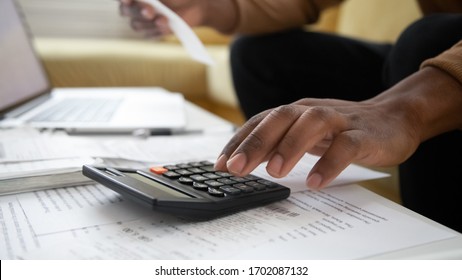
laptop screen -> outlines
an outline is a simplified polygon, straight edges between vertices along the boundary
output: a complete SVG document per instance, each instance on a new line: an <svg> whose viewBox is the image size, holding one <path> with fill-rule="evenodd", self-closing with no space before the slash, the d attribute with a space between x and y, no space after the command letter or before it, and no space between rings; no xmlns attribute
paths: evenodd
<svg viewBox="0 0 462 280"><path fill-rule="evenodd" d="M49 82L46 73L31 44L29 34L18 6L14 0L1 0L0 3L0 117L8 110L36 97L45 92L49 89Z"/></svg>

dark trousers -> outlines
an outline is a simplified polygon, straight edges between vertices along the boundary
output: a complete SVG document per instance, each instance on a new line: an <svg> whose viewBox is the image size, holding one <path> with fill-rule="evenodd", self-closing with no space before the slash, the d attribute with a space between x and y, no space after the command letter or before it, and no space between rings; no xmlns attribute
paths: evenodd
<svg viewBox="0 0 462 280"><path fill-rule="evenodd" d="M266 109L289 103L305 97L320 98L334 98L357 101L368 99L380 93L418 70L421 63L426 59L436 56L462 39L462 14L437 14L420 19L405 30L394 45L368 42L346 38L334 35L295 30L262 36L243 36L236 39L231 48L231 61L233 80L240 105L244 114L248 118ZM404 206L456 230L462 231L462 131L453 131L424 142L412 157L399 167L401 196Z"/></svg>

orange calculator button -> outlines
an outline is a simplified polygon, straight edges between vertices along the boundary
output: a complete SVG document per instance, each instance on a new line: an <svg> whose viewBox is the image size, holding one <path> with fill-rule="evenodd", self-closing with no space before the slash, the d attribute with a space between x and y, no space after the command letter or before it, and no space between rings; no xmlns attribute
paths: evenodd
<svg viewBox="0 0 462 280"><path fill-rule="evenodd" d="M169 170L161 166L153 166L152 168L151 166L149 170L153 173L161 175Z"/></svg>

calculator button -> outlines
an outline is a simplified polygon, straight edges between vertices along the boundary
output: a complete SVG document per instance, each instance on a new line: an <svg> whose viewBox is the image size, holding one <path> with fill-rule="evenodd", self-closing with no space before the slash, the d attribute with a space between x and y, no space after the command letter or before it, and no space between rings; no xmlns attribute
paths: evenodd
<svg viewBox="0 0 462 280"><path fill-rule="evenodd" d="M199 162L203 165L206 165L213 166L213 163L209 161L203 161Z"/></svg>
<svg viewBox="0 0 462 280"><path fill-rule="evenodd" d="M166 165L163 167L171 171L178 169L180 168L175 165Z"/></svg>
<svg viewBox="0 0 462 280"><path fill-rule="evenodd" d="M153 173L160 175L161 175L166 172L168 171L168 169L164 167L160 166L153 166L152 168L151 166L149 170Z"/></svg>
<svg viewBox="0 0 462 280"><path fill-rule="evenodd" d="M162 175L170 179L177 179L181 177L181 175L173 171L168 171L162 174Z"/></svg>
<svg viewBox="0 0 462 280"><path fill-rule="evenodd" d="M242 177L233 177L235 176L229 178L235 181L240 183L244 183L250 180L247 179Z"/></svg>
<svg viewBox="0 0 462 280"><path fill-rule="evenodd" d="M179 163L181 164L177 164L176 166L181 169L185 169L193 167L189 164L185 163Z"/></svg>
<svg viewBox="0 0 462 280"><path fill-rule="evenodd" d="M226 185L231 185L237 183L237 182L227 178L219 178L221 179L217 179L217 181L222 183Z"/></svg>
<svg viewBox="0 0 462 280"><path fill-rule="evenodd" d="M208 181L204 181L204 183L213 188L217 188L224 185L224 184L214 180L206 180Z"/></svg>
<svg viewBox="0 0 462 280"><path fill-rule="evenodd" d="M192 175L189 177L195 181L200 182L202 182L210 179L206 177L198 174L195 175Z"/></svg>
<svg viewBox="0 0 462 280"><path fill-rule="evenodd" d="M205 173L206 171L202 169L197 167L192 167L194 168L188 168L187 170L195 174Z"/></svg>
<svg viewBox="0 0 462 280"><path fill-rule="evenodd" d="M193 185L192 185L194 189L200 190L203 191L207 191L209 187L208 185L203 183L197 182L193 182Z"/></svg>
<svg viewBox="0 0 462 280"><path fill-rule="evenodd" d="M217 189L210 187L208 189L208 193L213 196L222 197L226 196L225 195L225 193Z"/></svg>
<svg viewBox="0 0 462 280"><path fill-rule="evenodd" d="M220 190L227 194L232 195L237 195L241 193L241 190L227 185L223 186L222 186L218 189Z"/></svg>
<svg viewBox="0 0 462 280"><path fill-rule="evenodd" d="M192 179L188 177L180 177L178 180L179 182L183 184L192 185L194 183L193 179Z"/></svg>
<svg viewBox="0 0 462 280"><path fill-rule="evenodd" d="M181 175L186 176L192 175L193 173L185 169L177 169L179 170L175 170L175 172Z"/></svg>
<svg viewBox="0 0 462 280"><path fill-rule="evenodd" d="M221 178L221 177L213 173L206 173L202 174L202 175L210 179L214 179L213 180Z"/></svg>
<svg viewBox="0 0 462 280"><path fill-rule="evenodd" d="M232 174L225 172L224 172L219 171L215 172L215 174L221 177L231 177L232 175Z"/></svg>
<svg viewBox="0 0 462 280"><path fill-rule="evenodd" d="M257 182L265 185L266 187L271 188L275 188L279 186L278 184L264 179L261 179L257 181Z"/></svg>
<svg viewBox="0 0 462 280"><path fill-rule="evenodd" d="M238 184L234 184L233 187L238 189L245 193L250 193L254 191L254 188L250 186L240 183Z"/></svg>
<svg viewBox="0 0 462 280"><path fill-rule="evenodd" d="M260 191L266 189L266 186L263 184L259 183L255 181L248 181L250 182L246 182L245 184L252 187L256 190Z"/></svg>
<svg viewBox="0 0 462 280"><path fill-rule="evenodd" d="M202 166L201 169L205 170L207 172L214 172L215 170L213 166L214 165L204 165L206 166Z"/></svg>
<svg viewBox="0 0 462 280"><path fill-rule="evenodd" d="M243 178L249 179L248 180L252 181L260 179L260 178L251 174L248 175Z"/></svg>

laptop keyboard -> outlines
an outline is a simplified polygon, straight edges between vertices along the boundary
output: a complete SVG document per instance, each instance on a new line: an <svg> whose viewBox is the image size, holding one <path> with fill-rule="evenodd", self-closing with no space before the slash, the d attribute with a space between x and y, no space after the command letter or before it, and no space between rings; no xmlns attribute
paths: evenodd
<svg viewBox="0 0 462 280"><path fill-rule="evenodd" d="M91 98L87 99L81 98L71 98L62 100L48 109L38 114L31 119L31 121L48 122L48 121L59 122L105 122L109 121L122 101L122 99L105 99Z"/></svg>

